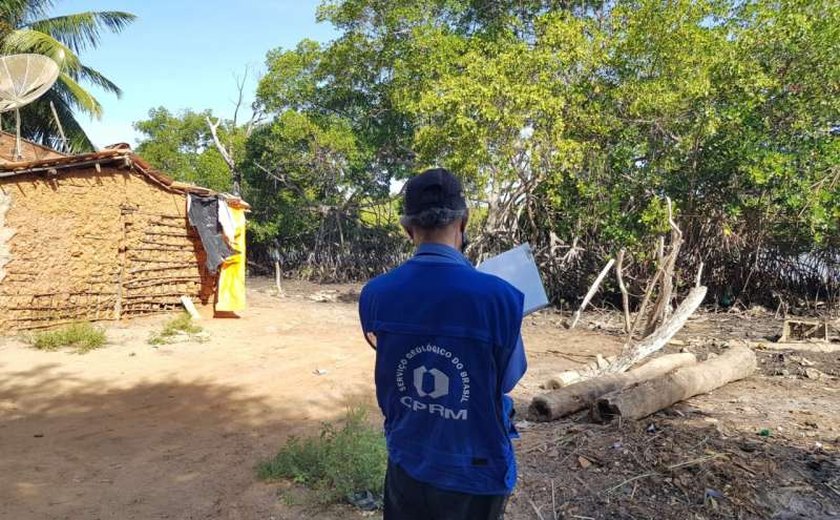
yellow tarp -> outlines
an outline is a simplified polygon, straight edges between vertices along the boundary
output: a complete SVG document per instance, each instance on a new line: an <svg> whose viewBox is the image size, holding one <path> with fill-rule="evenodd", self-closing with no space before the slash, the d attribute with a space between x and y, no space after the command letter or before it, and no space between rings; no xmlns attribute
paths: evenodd
<svg viewBox="0 0 840 520"><path fill-rule="evenodd" d="M244 210L240 208L230 207L230 211L235 225L235 231L232 246L238 253L226 258L221 267L221 272L219 280L218 297L216 305L216 311L233 312L244 310L246 303L245 274L246 266L246 251L245 232L246 222Z"/></svg>

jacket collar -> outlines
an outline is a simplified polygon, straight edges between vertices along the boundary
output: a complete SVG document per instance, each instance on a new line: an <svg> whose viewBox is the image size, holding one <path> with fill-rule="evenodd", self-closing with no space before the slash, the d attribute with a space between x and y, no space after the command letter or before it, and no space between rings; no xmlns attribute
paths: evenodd
<svg viewBox="0 0 840 520"><path fill-rule="evenodd" d="M472 266L472 265L461 252L450 246L436 243L424 243L417 247L413 259L423 261L450 263L454 263Z"/></svg>

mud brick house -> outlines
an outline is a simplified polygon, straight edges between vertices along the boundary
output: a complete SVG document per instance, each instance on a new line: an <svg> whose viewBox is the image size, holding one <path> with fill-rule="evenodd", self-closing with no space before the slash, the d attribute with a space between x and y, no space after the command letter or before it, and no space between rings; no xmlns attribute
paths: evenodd
<svg viewBox="0 0 840 520"><path fill-rule="evenodd" d="M186 295L205 304L212 301L217 278L205 267L205 253L198 235L187 219L187 194L215 195L209 190L176 182L152 168L125 145L116 145L95 153L76 155L65 155L32 143L24 143L21 160L14 160L14 136L0 133L0 332L36 329L72 321L117 320L176 309L181 306L180 297Z"/></svg>

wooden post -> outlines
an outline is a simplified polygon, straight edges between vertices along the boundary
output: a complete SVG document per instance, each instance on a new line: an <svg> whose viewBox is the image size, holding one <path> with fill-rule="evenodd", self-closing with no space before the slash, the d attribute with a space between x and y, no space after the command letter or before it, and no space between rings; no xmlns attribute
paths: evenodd
<svg viewBox="0 0 840 520"><path fill-rule="evenodd" d="M274 262L275 272L275 281L278 293L279 296L283 294L281 283L282 276L281 269L279 260Z"/></svg>
<svg viewBox="0 0 840 520"><path fill-rule="evenodd" d="M117 285L117 292L114 312L116 321L120 321L122 313L123 295L127 265L127 230L129 223L124 220L123 232L123 237L119 244L119 250L120 268ZM123 219L125 219L125 215L123 215Z"/></svg>
<svg viewBox="0 0 840 520"><path fill-rule="evenodd" d="M573 329L576 325L583 311L591 299L597 291L602 281L616 260L611 258L607 264L602 270L586 294L579 308L575 313L569 328Z"/></svg>

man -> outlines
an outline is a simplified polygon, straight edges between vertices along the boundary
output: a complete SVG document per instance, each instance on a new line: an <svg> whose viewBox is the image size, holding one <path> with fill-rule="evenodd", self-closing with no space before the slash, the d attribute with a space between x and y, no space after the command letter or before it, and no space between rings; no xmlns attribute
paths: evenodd
<svg viewBox="0 0 840 520"><path fill-rule="evenodd" d="M360 317L365 338L376 350L375 380L379 405L384 415L389 461L386 477L384 520L411 520L502 519L506 501L516 482L516 468L511 439L517 436L512 424L512 401L506 394L512 390L527 368L520 333L524 295L498 277L478 272L462 254L468 215L461 183L446 169L431 169L411 179L406 185L401 223L416 246L416 254L403 265L367 283L360 296Z"/></svg>

